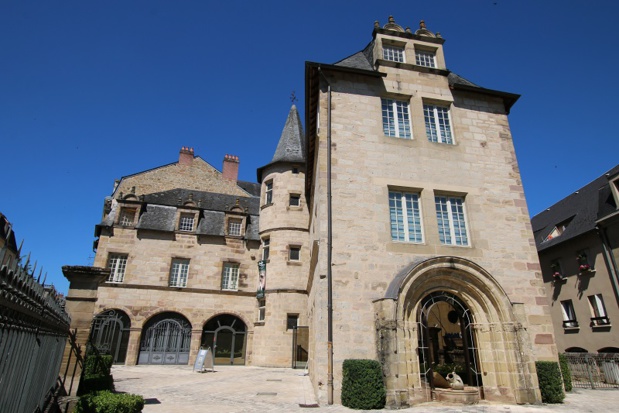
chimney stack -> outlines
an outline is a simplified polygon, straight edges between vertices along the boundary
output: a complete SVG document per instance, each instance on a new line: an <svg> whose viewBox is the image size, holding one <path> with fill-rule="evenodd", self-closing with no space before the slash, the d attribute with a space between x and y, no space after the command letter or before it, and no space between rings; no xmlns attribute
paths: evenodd
<svg viewBox="0 0 619 413"><path fill-rule="evenodd" d="M224 180L225 179L237 181L238 177L239 160L238 156L226 154L224 158L222 172Z"/></svg>
<svg viewBox="0 0 619 413"><path fill-rule="evenodd" d="M192 165L193 160L194 156L194 149L192 148L186 147L182 147L180 151L178 164L183 165Z"/></svg>

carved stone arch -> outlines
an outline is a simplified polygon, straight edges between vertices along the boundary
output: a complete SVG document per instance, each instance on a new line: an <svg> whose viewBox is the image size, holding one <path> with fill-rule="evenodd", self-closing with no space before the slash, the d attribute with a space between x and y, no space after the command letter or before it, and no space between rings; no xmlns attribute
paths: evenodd
<svg viewBox="0 0 619 413"><path fill-rule="evenodd" d="M437 396L432 381L428 382L427 363L418 356L425 345L421 330L428 327L422 323L421 310L431 295L457 298L471 313L469 327L475 343L474 348L478 355L479 380L478 391L479 396L488 400L512 403L532 403L540 400L533 359L529 357L530 340L519 320L506 292L495 278L479 264L465 258L448 256L417 259L395 275L387 290L384 298L374 302L376 322L378 356L382 363L388 392L388 403L394 408L433 400Z"/></svg>

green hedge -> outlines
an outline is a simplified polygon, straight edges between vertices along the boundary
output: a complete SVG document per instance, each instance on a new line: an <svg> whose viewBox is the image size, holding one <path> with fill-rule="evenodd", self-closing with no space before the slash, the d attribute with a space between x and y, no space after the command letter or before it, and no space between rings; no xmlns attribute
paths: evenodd
<svg viewBox="0 0 619 413"><path fill-rule="evenodd" d="M84 364L84 373L86 376L105 375L110 375L113 362L113 359L111 355L97 355L91 354L86 357Z"/></svg>
<svg viewBox="0 0 619 413"><path fill-rule="evenodd" d="M570 392L573 388L571 374L568 363L567 358L564 354L559 354L559 360L561 372L563 377L563 381L564 387L566 392Z"/></svg>
<svg viewBox="0 0 619 413"><path fill-rule="evenodd" d="M86 376L82 379L77 395L83 395L99 391L107 390L112 391L114 390L113 375L92 375Z"/></svg>
<svg viewBox="0 0 619 413"><path fill-rule="evenodd" d="M558 362L542 361L537 361L536 366L538 379L543 403L562 403L565 397L562 384L561 373Z"/></svg>
<svg viewBox="0 0 619 413"><path fill-rule="evenodd" d="M342 405L354 409L361 409L365 410L374 409L381 409L385 406L386 392L382 375L382 369L380 363L374 360L362 360L348 359L343 362L342 398Z"/></svg>
<svg viewBox="0 0 619 413"><path fill-rule="evenodd" d="M144 406L144 400L142 396L130 394L113 393L109 391L100 391L102 392L91 393L80 397L74 413L137 413L141 412Z"/></svg>

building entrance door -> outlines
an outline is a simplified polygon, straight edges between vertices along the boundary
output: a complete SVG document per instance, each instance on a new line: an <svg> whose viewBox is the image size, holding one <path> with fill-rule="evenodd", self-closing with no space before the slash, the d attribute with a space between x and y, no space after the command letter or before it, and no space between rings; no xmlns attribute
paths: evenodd
<svg viewBox="0 0 619 413"><path fill-rule="evenodd" d="M183 316L173 313L164 313L152 318L145 326L142 335L138 364L174 364L181 365L188 364L191 336L191 325Z"/></svg>
<svg viewBox="0 0 619 413"><path fill-rule="evenodd" d="M211 347L213 351L215 365L245 365L246 343L246 325L241 319L235 316L227 314L223 314L213 318L206 323L203 330L201 344L203 348Z"/></svg>
<svg viewBox="0 0 619 413"><path fill-rule="evenodd" d="M111 355L115 364L124 364L127 351L129 337L130 319L123 311L112 309L98 314L93 320L91 330L89 344L96 348L99 353Z"/></svg>
<svg viewBox="0 0 619 413"><path fill-rule="evenodd" d="M293 329L292 358L292 368L297 368L302 369L306 368L308 359L309 337L309 327L305 326L295 326Z"/></svg>

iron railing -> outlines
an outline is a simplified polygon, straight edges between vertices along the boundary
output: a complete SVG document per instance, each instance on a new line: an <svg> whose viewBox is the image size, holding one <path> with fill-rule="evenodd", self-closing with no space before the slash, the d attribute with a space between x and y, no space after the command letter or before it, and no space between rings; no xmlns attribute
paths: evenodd
<svg viewBox="0 0 619 413"><path fill-rule="evenodd" d="M36 280L34 274L37 268L30 269L29 257L23 265L15 254L4 245L0 250L0 263L10 262L0 268L0 412L28 413L44 411L49 404L53 402L62 386L58 375L69 330L70 319L63 307L59 296L53 287L39 283L40 275ZM11 254L13 259L8 259Z"/></svg>
<svg viewBox="0 0 619 413"><path fill-rule="evenodd" d="M596 388L619 388L619 353L565 353L566 358L571 372L573 387L598 389Z"/></svg>

